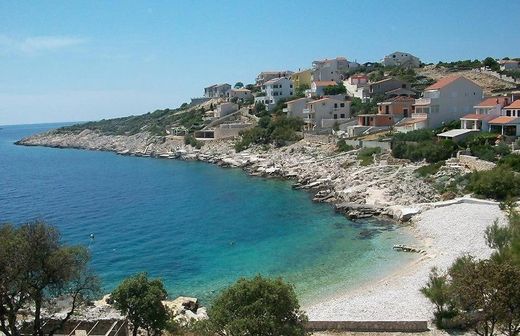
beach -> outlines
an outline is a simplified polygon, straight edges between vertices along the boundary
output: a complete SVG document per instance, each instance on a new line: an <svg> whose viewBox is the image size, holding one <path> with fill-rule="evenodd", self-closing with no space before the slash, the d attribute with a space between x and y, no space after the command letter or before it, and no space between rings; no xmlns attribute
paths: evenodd
<svg viewBox="0 0 520 336"><path fill-rule="evenodd" d="M418 259L405 267L384 278L364 285L355 290L345 293L339 293L333 298L304 308L308 313L310 320L427 320L433 317L433 305L418 291L426 284L430 270L433 266L445 271L456 258L467 254L480 258L486 258L491 254L491 250L486 244L484 234L486 227L492 224L495 219L499 219L503 223L505 219L503 212L499 209L498 205L462 203L430 209L415 217L410 228L418 240L419 247L425 250L426 254L422 255L418 254Z"/></svg>

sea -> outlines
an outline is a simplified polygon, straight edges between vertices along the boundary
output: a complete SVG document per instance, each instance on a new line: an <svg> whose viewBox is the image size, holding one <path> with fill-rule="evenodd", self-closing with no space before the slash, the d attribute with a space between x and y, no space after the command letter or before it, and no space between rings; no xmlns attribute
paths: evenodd
<svg viewBox="0 0 520 336"><path fill-rule="evenodd" d="M36 220L43 220L59 229L65 244L82 244L91 251L91 268L101 277L104 292L110 292L125 278L140 272L162 279L171 299L180 295L196 297L207 304L223 289L240 278L258 275L282 278L293 285L302 304L317 302L342 291L347 291L388 274L412 260L411 255L393 251L392 245L413 242L413 237L391 222L379 220L351 221L334 211L330 205L313 203L311 193L292 189L290 181L247 176L241 169L222 168L208 163L124 156L108 152L18 146L13 143L24 137L66 124L40 124L34 125L0 126L0 223L22 224Z"/></svg>

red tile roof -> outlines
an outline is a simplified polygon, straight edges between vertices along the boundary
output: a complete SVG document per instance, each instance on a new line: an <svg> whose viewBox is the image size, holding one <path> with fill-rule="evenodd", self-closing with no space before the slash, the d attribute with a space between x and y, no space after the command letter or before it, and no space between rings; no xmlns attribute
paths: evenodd
<svg viewBox="0 0 520 336"><path fill-rule="evenodd" d="M491 124L508 124L512 123L516 124L520 123L520 118L517 117L501 116L494 119L489 122Z"/></svg>
<svg viewBox="0 0 520 336"><path fill-rule="evenodd" d="M463 78L463 76L459 76L456 75L452 76L444 77L440 79L435 83L427 87L425 90L437 90L442 88L450 84L460 78Z"/></svg>
<svg viewBox="0 0 520 336"><path fill-rule="evenodd" d="M499 97L490 97L485 99L477 105L475 106L480 107L493 107L496 105L502 105L502 106L508 103L509 99L510 98L506 97L501 96Z"/></svg>
<svg viewBox="0 0 520 336"><path fill-rule="evenodd" d="M459 119L477 120L483 120L488 121L493 119L496 118L496 115L480 114L468 114L464 116Z"/></svg>
<svg viewBox="0 0 520 336"><path fill-rule="evenodd" d="M520 100L516 100L508 106L504 107L507 109L520 109Z"/></svg>

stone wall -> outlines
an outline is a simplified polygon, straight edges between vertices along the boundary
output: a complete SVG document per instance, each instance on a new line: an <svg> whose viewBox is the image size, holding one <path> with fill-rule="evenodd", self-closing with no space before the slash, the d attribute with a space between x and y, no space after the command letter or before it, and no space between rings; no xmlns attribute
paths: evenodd
<svg viewBox="0 0 520 336"><path fill-rule="evenodd" d="M373 332L423 332L429 330L427 321L308 321L305 328L309 331L338 331Z"/></svg>
<svg viewBox="0 0 520 336"><path fill-rule="evenodd" d="M493 169L496 165L495 163L487 161L485 161L473 156L458 154L457 158L458 158L460 164L461 164L472 170L479 171L485 171Z"/></svg>
<svg viewBox="0 0 520 336"><path fill-rule="evenodd" d="M391 148L391 143L389 142L374 141L354 140L345 139L345 143L354 147L359 148L375 148L377 147L382 149L383 150L390 150Z"/></svg>

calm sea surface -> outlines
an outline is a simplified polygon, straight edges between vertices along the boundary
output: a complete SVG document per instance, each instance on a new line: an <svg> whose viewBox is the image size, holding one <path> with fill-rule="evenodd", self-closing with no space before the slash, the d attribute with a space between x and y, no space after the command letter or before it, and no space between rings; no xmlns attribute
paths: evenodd
<svg viewBox="0 0 520 336"><path fill-rule="evenodd" d="M354 223L335 213L329 205L312 203L308 193L291 189L289 182L250 177L238 169L224 169L205 163L118 156L112 153L50 148L15 146L13 141L60 125L1 126L0 133L0 222L20 223L40 218L58 227L67 243L84 244L91 250L93 267L101 277L106 291L113 289L124 277L143 271L163 279L171 296L184 295L196 296L207 302L219 290L241 277L254 275L279 276L295 284L298 294L304 302L358 285L407 262L410 256L392 251L392 244L409 242L411 238L387 223L375 222Z"/></svg>

